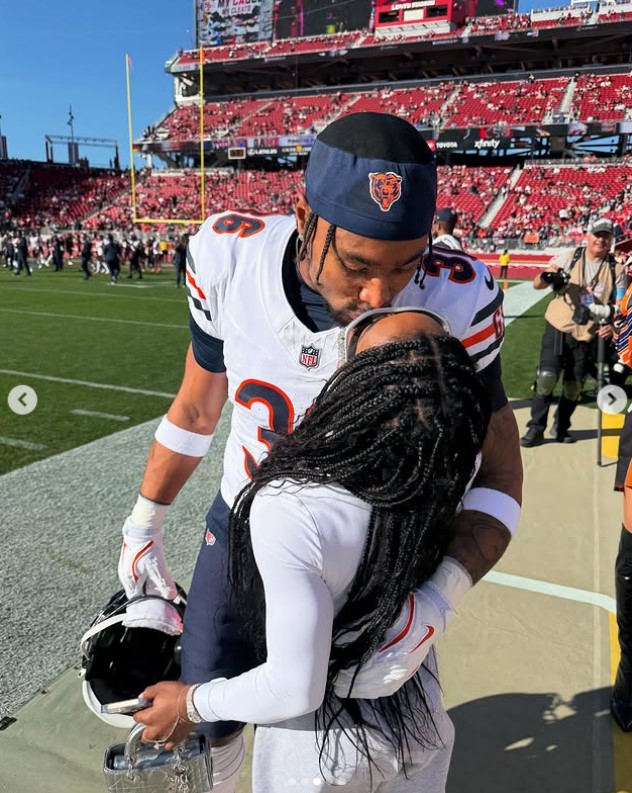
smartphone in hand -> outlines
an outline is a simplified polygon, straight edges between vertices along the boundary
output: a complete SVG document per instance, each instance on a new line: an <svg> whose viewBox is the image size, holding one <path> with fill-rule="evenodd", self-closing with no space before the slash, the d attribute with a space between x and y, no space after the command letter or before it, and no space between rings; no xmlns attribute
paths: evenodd
<svg viewBox="0 0 632 793"><path fill-rule="evenodd" d="M101 707L101 713L110 715L121 714L130 715L135 713L148 707L152 704L152 700L145 698L140 697L104 704Z"/></svg>

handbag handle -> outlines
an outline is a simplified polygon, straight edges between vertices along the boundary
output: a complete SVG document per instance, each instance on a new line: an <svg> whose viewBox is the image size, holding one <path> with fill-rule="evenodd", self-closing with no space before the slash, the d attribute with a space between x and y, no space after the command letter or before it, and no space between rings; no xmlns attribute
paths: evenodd
<svg viewBox="0 0 632 793"><path fill-rule="evenodd" d="M131 769L135 762L139 744L146 725L141 723L138 723L133 727L126 740L124 752L124 756L127 767Z"/></svg>

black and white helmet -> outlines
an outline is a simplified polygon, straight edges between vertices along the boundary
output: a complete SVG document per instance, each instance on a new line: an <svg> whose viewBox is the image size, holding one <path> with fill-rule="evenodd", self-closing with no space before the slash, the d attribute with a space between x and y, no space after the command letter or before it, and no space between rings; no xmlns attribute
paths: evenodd
<svg viewBox="0 0 632 793"><path fill-rule="evenodd" d="M122 589L112 597L81 638L82 669L81 674L84 700L89 709L110 725L128 729L135 725L130 715L111 715L101 713L101 706L105 704L138 697L145 688L163 680L178 680L180 673L180 635L171 635L160 630L142 627L126 627L123 623L128 605L150 599L162 599L157 596L142 596L129 600ZM186 592L177 584L178 594L174 601L166 601L174 611L174 618L181 623L186 606Z"/></svg>

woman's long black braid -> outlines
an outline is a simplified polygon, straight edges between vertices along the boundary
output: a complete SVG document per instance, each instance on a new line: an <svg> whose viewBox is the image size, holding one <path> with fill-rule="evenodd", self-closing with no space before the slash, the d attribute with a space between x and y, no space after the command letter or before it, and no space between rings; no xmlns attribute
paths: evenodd
<svg viewBox="0 0 632 793"><path fill-rule="evenodd" d="M385 632L394 623L409 592L431 577L453 536L455 515L482 445L490 415L488 397L461 342L451 337L423 336L413 340L398 342L367 350L345 364L332 377L294 433L279 438L247 487L239 494L230 518L230 577L239 612L261 663L265 662L265 599L250 540L249 513L255 494L268 483L292 480L302 483L339 484L372 506L364 555L343 608L334 620L329 670L323 704L316 715L316 730L322 730L321 757L328 752L330 730L355 724L357 730L348 734L371 763L366 727L378 729L393 746L405 768L412 743L437 746L436 730L417 675L391 697L368 701L336 698L332 682L341 669L354 668L380 648Z"/></svg>

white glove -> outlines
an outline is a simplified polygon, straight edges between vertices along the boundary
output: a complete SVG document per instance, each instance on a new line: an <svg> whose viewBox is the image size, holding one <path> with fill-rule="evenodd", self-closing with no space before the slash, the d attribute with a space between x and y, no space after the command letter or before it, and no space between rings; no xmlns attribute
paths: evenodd
<svg viewBox="0 0 632 793"><path fill-rule="evenodd" d="M464 595L472 585L471 577L457 561L446 557L431 578L409 596L395 624L386 632L384 645L362 665L349 694L356 667L340 671L334 683L334 690L338 697L348 698L374 699L393 695L404 683L415 675L438 637L445 631Z"/></svg>
<svg viewBox="0 0 632 793"><path fill-rule="evenodd" d="M170 601L177 597L177 588L166 564L162 540L162 526L167 506L156 504L140 495L138 501L131 515L125 522L123 529L124 540L118 563L118 577L129 599L142 595L157 595ZM179 635L182 631L182 621L175 608L164 600L149 599L128 606L123 624L129 627L145 627L163 631L171 635Z"/></svg>

